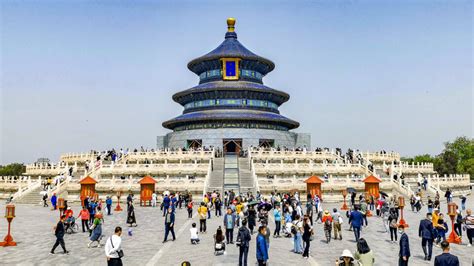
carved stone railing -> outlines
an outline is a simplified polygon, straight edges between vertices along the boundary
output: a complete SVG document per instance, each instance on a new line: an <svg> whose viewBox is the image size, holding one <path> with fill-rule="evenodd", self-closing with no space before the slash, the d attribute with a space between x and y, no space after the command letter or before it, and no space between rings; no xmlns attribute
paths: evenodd
<svg viewBox="0 0 474 266"><path fill-rule="evenodd" d="M334 151L335 150L329 151L323 151L319 152L313 151L305 151L283 150L279 151L275 149L258 149L254 148L249 150L249 156L256 160L299 160L297 159L304 160L315 160L319 161L326 160L333 160L337 158L337 156Z"/></svg>
<svg viewBox="0 0 474 266"><path fill-rule="evenodd" d="M253 166L257 175L265 174L280 173L287 173L310 174L317 173L321 174L328 173L336 173L343 174L347 173L366 174L366 169L363 168L361 164L340 164L338 163L334 164L300 163L284 164L285 163L276 164L254 163Z"/></svg>
<svg viewBox="0 0 474 266"><path fill-rule="evenodd" d="M31 177L28 176L27 179L28 177L26 184L23 182L18 182L18 190L14 195L13 193L13 198L12 200L14 201L20 198L38 188L42 185L42 179L41 177L37 177L39 178L35 180L31 180Z"/></svg>
<svg viewBox="0 0 474 266"><path fill-rule="evenodd" d="M370 152L366 151L368 152L359 152L365 160L366 160L374 162L387 162L400 161L400 154L395 152L386 153L374 152Z"/></svg>
<svg viewBox="0 0 474 266"><path fill-rule="evenodd" d="M193 159L208 158L212 157L213 151L211 150L191 150L187 151L177 150L159 150L155 151L146 151L132 152L128 151L124 153L128 158L128 160L134 161L138 160L143 161L143 160L172 159ZM105 155L102 153L67 153L61 155L61 161L68 162L75 162L96 161L96 157L100 155Z"/></svg>

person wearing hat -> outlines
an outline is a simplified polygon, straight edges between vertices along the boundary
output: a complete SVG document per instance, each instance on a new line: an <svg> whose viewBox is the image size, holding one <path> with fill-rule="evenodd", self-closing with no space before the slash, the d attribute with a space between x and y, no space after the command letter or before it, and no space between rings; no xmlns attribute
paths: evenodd
<svg viewBox="0 0 474 266"><path fill-rule="evenodd" d="M400 248L399 253L399 266L408 266L408 262L411 255L410 250L409 244L409 240L408 236L405 232L405 225L402 224L398 226L398 230L401 235L399 245Z"/></svg>
<svg viewBox="0 0 474 266"><path fill-rule="evenodd" d="M432 249L435 236L434 235L434 228L432 223L431 214L432 213L426 213L426 218L420 221L419 230L419 235L422 239L422 247L424 254L425 255L424 260L431 260L432 254Z"/></svg>
<svg viewBox="0 0 474 266"><path fill-rule="evenodd" d="M336 266L353 266L357 265L354 263L354 258L351 252L347 249L344 249L339 259L336 260Z"/></svg>
<svg viewBox="0 0 474 266"><path fill-rule="evenodd" d="M325 210L322 218L322 222L324 226L324 230L327 241L327 243L329 243L331 239L331 233L333 220L328 210Z"/></svg>

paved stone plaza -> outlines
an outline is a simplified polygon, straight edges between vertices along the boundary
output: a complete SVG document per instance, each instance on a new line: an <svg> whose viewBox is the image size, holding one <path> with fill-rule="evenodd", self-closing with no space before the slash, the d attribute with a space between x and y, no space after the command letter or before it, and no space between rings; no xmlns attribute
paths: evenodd
<svg viewBox="0 0 474 266"><path fill-rule="evenodd" d="M189 241L189 229L193 220L199 225L196 215L191 219L187 219L186 209L178 210L176 225L177 240L162 244L164 229L164 220L160 212L159 208L137 207L136 212L138 227L133 227L133 236L128 236L127 231L129 227L125 224L126 212L115 213L111 216L106 216L103 230L106 237L110 235L114 227L118 225L124 227L123 242L125 256L123 260L125 265L178 265L184 260L190 261L192 265L236 265L238 258L238 249L233 245L229 245L225 255L215 256L213 252L213 235L218 225L222 225L222 218L213 217L208 222L208 233L201 235L201 244L192 246ZM65 240L69 255L63 255L60 246L56 251L56 255L50 255L49 252L55 240L52 229L58 219L58 212L53 212L48 208L30 205L17 205L16 217L12 225L12 235L19 245L16 247L0 248L0 265L105 265L104 248L87 248L88 234L80 232L72 235L66 235ZM293 263L303 265L334 265L335 260L345 248L354 252L356 248L353 233L348 230L347 219L345 219L342 241L331 241L329 245L325 243L323 230L321 224L315 224L316 235L311 244L311 257L307 260L298 255L291 252L293 246L291 238L271 238L269 265L289 265ZM371 217L369 221L369 226L363 230L362 237L366 238L376 257L376 265L397 265L398 245L389 243L390 235L384 232L381 218ZM408 210L404 216L411 227L407 231L409 235L412 255L411 265L432 265L434 260L430 263L423 261L420 240L417 236L418 224L422 214L416 214ZM460 257L461 265L471 265L471 260L473 256L472 248L467 247L465 238L463 245L453 245L452 253ZM255 233L252 238L249 256L249 265L255 265ZM2 218L0 222L0 232L2 239L6 232L7 226L6 220ZM474 208L474 198L471 194L468 200L468 208ZM341 204L323 204L324 208L340 207ZM441 249L434 247L434 255L441 254ZM72 209L77 213L79 206L75 205ZM3 216L4 202L0 207ZM272 218L269 227L274 228ZM442 207L442 212L446 212L446 208ZM423 214L427 211L424 206Z"/></svg>

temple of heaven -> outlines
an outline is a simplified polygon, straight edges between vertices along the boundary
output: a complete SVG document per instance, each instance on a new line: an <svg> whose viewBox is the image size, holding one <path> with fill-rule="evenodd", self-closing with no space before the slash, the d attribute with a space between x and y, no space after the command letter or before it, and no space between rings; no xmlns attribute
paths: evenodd
<svg viewBox="0 0 474 266"><path fill-rule="evenodd" d="M225 35L225 40L214 50L189 62L187 68L199 76L199 84L189 89L173 94L173 100L183 106L184 110L182 114L170 120L163 122L163 127L174 131L164 136L158 136L158 147L173 148L198 148L202 146L219 148L226 152L238 152L251 146L280 147L294 148L299 147L310 147L310 135L290 131L299 127L299 123L280 114L279 106L289 100L290 96L285 92L268 87L263 84L263 77L274 69L275 65L272 61L253 53L240 43L234 30L235 22L234 18L227 19L228 30Z"/></svg>

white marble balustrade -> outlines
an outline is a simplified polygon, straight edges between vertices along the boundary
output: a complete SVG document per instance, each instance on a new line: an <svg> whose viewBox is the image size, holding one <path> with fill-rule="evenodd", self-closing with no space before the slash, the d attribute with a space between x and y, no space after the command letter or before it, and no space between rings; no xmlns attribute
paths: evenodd
<svg viewBox="0 0 474 266"><path fill-rule="evenodd" d="M335 164L329 163L331 164L307 163L290 163L282 163L278 164L272 163L254 163L253 166L257 174L286 173L305 173L309 174L314 173L337 173L341 174L352 173L365 174L367 170L363 166L359 164L342 164L337 163Z"/></svg>

